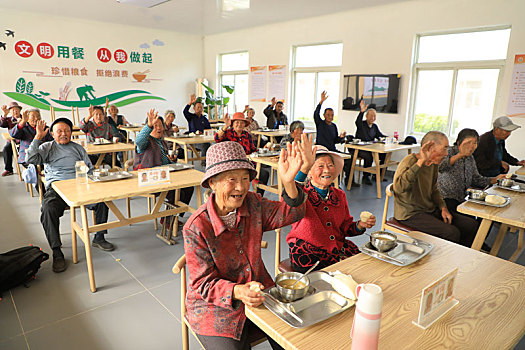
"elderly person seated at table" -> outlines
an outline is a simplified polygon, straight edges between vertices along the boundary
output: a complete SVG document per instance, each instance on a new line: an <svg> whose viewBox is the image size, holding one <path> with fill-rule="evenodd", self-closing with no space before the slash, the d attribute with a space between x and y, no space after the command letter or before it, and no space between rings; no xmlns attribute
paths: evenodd
<svg viewBox="0 0 525 350"><path fill-rule="evenodd" d="M301 184L304 191L308 196L305 217L300 221L292 224L292 228L287 237L291 265L294 271L305 272L317 262L320 264L315 269L322 269L341 260L359 253L357 246L346 238L363 234L366 229L375 225L376 219L373 215L368 217L366 221L355 221L349 212L349 208L346 196L343 190L335 188L333 184L343 167L343 160L338 153L329 151L323 146L317 146L312 153L307 154L303 161L303 165L295 180ZM311 141L303 147L311 147Z"/></svg>
<svg viewBox="0 0 525 350"><path fill-rule="evenodd" d="M7 105L2 106L3 115L0 119L0 128L6 128L9 130L16 126L21 115L22 107L15 102L11 102ZM5 170L1 175L3 176L8 176L13 174L13 151L11 141L7 141L2 150L4 160Z"/></svg>
<svg viewBox="0 0 525 350"><path fill-rule="evenodd" d="M226 141L212 145L208 153L205 176L202 181L202 186L214 190L209 199L188 220L183 229L185 256L190 277L186 300L187 318L193 330L204 347L208 349L249 349L248 336L259 330L245 315L245 305L257 308L265 299L259 292L251 289L254 285L262 289L273 286L274 282L265 267L261 255L261 242L264 232L288 225L301 219L305 211L305 196L302 190L295 184L294 179L301 166L307 152L300 144L289 144L286 154L282 149L279 161L279 174L284 186L283 201L279 202L269 200L255 193L249 191L250 182L257 174L240 143ZM279 348L277 344L270 341L273 348Z"/></svg>
<svg viewBox="0 0 525 350"><path fill-rule="evenodd" d="M43 120L37 121L36 134L26 153L26 162L33 164L45 164L46 191L43 197L40 220L44 229L49 245L53 252L53 271L57 273L66 270L67 265L62 252L59 226L61 217L68 206L58 193L51 187L54 181L74 179L76 175L75 165L77 161L83 161L91 174L93 168L92 164L83 146L71 141L71 137L73 124L68 118L58 118L51 124L51 128L47 128ZM105 203L87 204L88 209L95 211L95 224L106 223L108 218L108 208ZM96 233L92 242L93 246L106 251L113 251L115 246L104 239L107 229ZM54 140L49 142L42 141L50 130Z"/></svg>
<svg viewBox="0 0 525 350"><path fill-rule="evenodd" d="M245 128L244 130L250 133L254 130L256 130L260 129L260 127L258 123L254 118L255 114L255 112L254 108L249 107L249 105L245 105L245 110L242 112L246 114L246 118L249 122L249 123Z"/></svg>
<svg viewBox="0 0 525 350"><path fill-rule="evenodd" d="M376 118L376 111L372 108L368 108L368 105L365 105L365 101L361 99L360 106L360 112L355 120L356 130L355 137L363 141L374 141L387 136L380 132L379 127L375 124ZM365 168L372 166L373 160L372 152L366 151L359 151L357 155L363 159ZM370 173L363 172L362 178L362 182L368 185L372 185L370 178ZM379 153L380 164L384 164L386 153ZM366 110L366 115L365 120L362 119Z"/></svg>
<svg viewBox="0 0 525 350"><path fill-rule="evenodd" d="M473 155L480 174L484 176L494 177L500 174L505 174L509 172L509 165L518 166L525 166L525 160L519 160L508 153L505 147L505 141L511 134L511 132L521 127L513 123L511 119L505 115L494 120L493 125L493 129L481 135L478 146Z"/></svg>
<svg viewBox="0 0 525 350"><path fill-rule="evenodd" d="M169 148L163 138L165 128L163 120L153 108L147 114L147 123L137 135L135 142L136 150L134 160L134 170L149 168L175 163L176 159L176 155L169 155ZM190 187L180 189L180 199L184 204L189 204L194 191L194 187ZM167 201L171 204L175 204L175 190L170 190L166 197ZM182 217L184 213L179 214Z"/></svg>
<svg viewBox="0 0 525 350"><path fill-rule="evenodd" d="M420 152L407 155L399 164L394 176L393 186L394 198L394 217L402 223L414 229L457 243L470 247L477 232L477 225L473 224L471 220L465 216L449 212L441 194L437 186L439 165L447 155L447 150L449 145L447 136L440 131L430 131L422 138Z"/></svg>
<svg viewBox="0 0 525 350"><path fill-rule="evenodd" d="M240 112L235 112L231 119L226 115L224 119L225 125L223 128L219 129L214 138L217 143L225 141L231 141L239 143L243 148L247 156L257 150L250 134L243 129L250 123L245 117L244 119L244 114ZM261 165L259 177L259 183L266 185L268 181L270 168L267 166ZM259 188L257 192L264 196L264 190Z"/></svg>
<svg viewBox="0 0 525 350"><path fill-rule="evenodd" d="M281 139L280 144L280 148L285 148L287 143L293 143L294 141L301 142L301 135L302 135L305 128L304 123L301 121L295 121L290 124L289 133Z"/></svg>
<svg viewBox="0 0 525 350"><path fill-rule="evenodd" d="M36 131L37 122L41 120L40 110L35 108L27 110L22 113L22 117L16 126L9 130L10 135L15 139L20 140L20 144L19 153L18 163L23 164L26 168L28 165L25 160L26 151L35 137L37 130ZM42 141L43 142L52 141L53 137L47 132Z"/></svg>
<svg viewBox="0 0 525 350"><path fill-rule="evenodd" d="M443 160L439 166L438 182L438 187L449 212L455 215L462 216L465 222L471 221L469 227L476 228L477 233L478 223L474 218L457 212L457 206L465 201L466 190L473 187L478 188L484 188L489 185L496 183L498 178L504 178L505 174L498 175L497 177L485 177L479 174L474 158L472 155L478 145L479 140L479 136L476 130L467 128L460 131L453 147L448 148L448 154ZM488 245L483 248L483 250L489 251Z"/></svg>
<svg viewBox="0 0 525 350"><path fill-rule="evenodd" d="M103 108L99 106L94 106L90 105L88 116L80 120L80 130L84 132L86 135L88 143L95 143L97 139L103 139L112 141L113 137L119 137L121 134L114 134L113 129L105 117ZM112 163L112 156L108 152L104 157L104 163L111 165ZM94 165L97 162L99 155L95 154L96 155L88 155ZM117 166L120 167L120 163L117 159Z"/></svg>
<svg viewBox="0 0 525 350"><path fill-rule="evenodd" d="M172 110L166 110L164 117L164 132L163 137L173 137L175 133L179 133L179 127L174 123L175 117L175 112ZM176 150L177 158L182 159L184 158L183 148L176 144ZM166 141L167 144L170 150L173 148L173 142L169 141Z"/></svg>
<svg viewBox="0 0 525 350"><path fill-rule="evenodd" d="M117 137L119 137L119 141L124 142L127 140L127 134L125 130L120 130L121 126L124 126L128 124L128 122L124 116L119 114L118 108L113 104L109 106L109 100L107 97L106 104L104 110L107 111L108 119L108 123L112 126L113 134Z"/></svg>
<svg viewBox="0 0 525 350"><path fill-rule="evenodd" d="M203 113L203 105L200 99L197 99L195 94L190 95L190 102L185 107L183 111L184 116L188 122L189 133L204 133L204 130L212 129L208 119ZM200 144L196 144L195 146L201 149L201 156L206 157L207 150L210 146L210 143L202 143ZM189 110L193 104L195 113L191 113ZM202 160L201 165L205 166L205 160Z"/></svg>
<svg viewBox="0 0 525 350"><path fill-rule="evenodd" d="M323 115L324 121L320 116L320 112L323 102L328 99L327 91L323 91L321 94L321 99L314 113L314 120L316 127L316 144L326 147L329 151L338 152L335 145L337 143L344 143L345 141L346 132L344 131L339 135L337 126L334 122L333 124L334 112L332 108L326 108ZM352 159L345 159L343 168L345 176L344 182L347 186L352 163ZM359 184L353 182L351 187L359 187Z"/></svg>

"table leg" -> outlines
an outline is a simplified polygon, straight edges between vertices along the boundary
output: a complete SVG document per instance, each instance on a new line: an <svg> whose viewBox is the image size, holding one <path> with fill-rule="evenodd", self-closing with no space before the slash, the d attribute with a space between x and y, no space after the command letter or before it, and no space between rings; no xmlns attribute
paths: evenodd
<svg viewBox="0 0 525 350"><path fill-rule="evenodd" d="M261 139L262 135L258 134L260 135L258 135L257 148L260 148Z"/></svg>
<svg viewBox="0 0 525 350"><path fill-rule="evenodd" d="M375 166L376 183L377 189L377 198L380 199L381 197L381 171L380 166L379 153L377 152L373 152L373 155Z"/></svg>
<svg viewBox="0 0 525 350"><path fill-rule="evenodd" d="M102 163L106 153L103 153L99 154L99 157L95 165L94 164L94 168L98 168L100 167Z"/></svg>
<svg viewBox="0 0 525 350"><path fill-rule="evenodd" d="M253 186L253 192L257 192L257 185L259 180L259 176L261 167L261 163L257 162L256 167L256 174L257 172L256 179L258 181L252 182ZM270 170L271 172L271 169Z"/></svg>
<svg viewBox="0 0 525 350"><path fill-rule="evenodd" d="M354 151L354 154L352 158L352 164L351 169L349 175L347 189L350 192L353 180L353 179L355 167L357 160L358 151L356 148Z"/></svg>
<svg viewBox="0 0 525 350"><path fill-rule="evenodd" d="M72 243L72 247L73 263L77 263L78 262L77 243L77 233L75 229L73 224L76 223L76 208L71 206L70 211L71 225Z"/></svg>
<svg viewBox="0 0 525 350"><path fill-rule="evenodd" d="M184 144L184 160L187 165L188 163L188 149L186 144Z"/></svg>
<svg viewBox="0 0 525 350"><path fill-rule="evenodd" d="M96 289L94 273L92 259L91 247L91 243L88 229L89 229L86 208L83 204L80 208L82 223L82 233L84 237L84 243L86 256L86 260L88 271L90 286L90 288L93 293L96 292Z"/></svg>
<svg viewBox="0 0 525 350"><path fill-rule="evenodd" d="M520 256L523 252L524 248L523 247L524 233L524 229L522 228L521 227L518 231L518 245L516 250L510 258L509 261L516 262L516 261Z"/></svg>
<svg viewBox="0 0 525 350"><path fill-rule="evenodd" d="M387 165L389 164L391 157L392 152L388 152L390 153L386 153L384 164ZM387 168L386 166L382 169L381 174L381 180L382 182L386 173Z"/></svg>
<svg viewBox="0 0 525 350"><path fill-rule="evenodd" d="M508 225L504 224L501 224L500 228L497 235L494 243L490 251L490 255L497 256L498 253L505 236L508 230Z"/></svg>
<svg viewBox="0 0 525 350"><path fill-rule="evenodd" d="M112 152L112 168L115 168L116 166L116 152Z"/></svg>
<svg viewBox="0 0 525 350"><path fill-rule="evenodd" d="M125 164L122 164L122 167L124 168L126 163L128 159L128 151L124 151L126 152L123 152L123 163ZM123 170L127 171L127 169L125 169Z"/></svg>
<svg viewBox="0 0 525 350"><path fill-rule="evenodd" d="M476 234L476 236L472 245L471 248L475 250L480 251L481 248L483 243L484 242L489 230L492 223L492 220L486 219L484 218L481 223Z"/></svg>
<svg viewBox="0 0 525 350"><path fill-rule="evenodd" d="M197 208L199 208L202 204L202 192L201 187L202 186L198 185L196 186L195 186L197 198Z"/></svg>
<svg viewBox="0 0 525 350"><path fill-rule="evenodd" d="M170 238L167 238L171 241L172 236L177 237L178 229L177 231L178 226L179 216L180 215L176 214L174 219L172 222L171 233L168 237ZM176 204L179 203L180 199L180 189L176 189L175 194L175 201L174 201ZM169 219L166 216L165 220Z"/></svg>

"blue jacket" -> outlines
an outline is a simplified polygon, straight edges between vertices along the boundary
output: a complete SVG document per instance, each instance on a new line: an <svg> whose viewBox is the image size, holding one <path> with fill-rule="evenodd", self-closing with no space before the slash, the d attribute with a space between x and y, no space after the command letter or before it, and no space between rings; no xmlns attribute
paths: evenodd
<svg viewBox="0 0 525 350"><path fill-rule="evenodd" d="M20 145L19 152L18 163L25 163L25 156L27 148L29 147L34 138L36 134L36 129L35 129L27 123L26 123L23 128L19 128L19 123L9 130L9 134L15 139L20 140ZM49 131L41 142L54 141Z"/></svg>
<svg viewBox="0 0 525 350"><path fill-rule="evenodd" d="M344 142L344 138L339 137L338 129L335 123L327 124L320 116L321 104L319 104L314 112L314 121L316 125L316 130L317 134L316 139L316 143L320 145L325 146L328 150L332 151L336 151L335 144Z"/></svg>
<svg viewBox="0 0 525 350"><path fill-rule="evenodd" d="M189 132L193 132L198 131L203 132L204 130L211 129L210 123L206 117L207 116L201 115L200 117L193 113L189 112L190 105L186 105L186 106L183 111L183 113L188 123Z"/></svg>

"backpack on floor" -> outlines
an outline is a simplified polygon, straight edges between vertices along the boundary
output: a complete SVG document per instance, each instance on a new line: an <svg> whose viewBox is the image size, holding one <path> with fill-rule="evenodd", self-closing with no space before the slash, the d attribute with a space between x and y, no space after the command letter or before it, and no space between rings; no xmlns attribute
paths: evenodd
<svg viewBox="0 0 525 350"><path fill-rule="evenodd" d="M9 251L0 255L0 294L12 288L21 284L26 285L30 280L34 279L36 274L40 267L41 263L49 259L49 255L36 246L28 246Z"/></svg>

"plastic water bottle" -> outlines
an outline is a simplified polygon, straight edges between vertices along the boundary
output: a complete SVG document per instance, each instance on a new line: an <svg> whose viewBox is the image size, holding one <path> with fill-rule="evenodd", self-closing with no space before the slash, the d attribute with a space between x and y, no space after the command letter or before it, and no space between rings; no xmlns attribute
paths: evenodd
<svg viewBox="0 0 525 350"><path fill-rule="evenodd" d="M89 170L87 166L84 161L76 161L75 166L76 180L81 184L86 184L87 182L87 174Z"/></svg>
<svg viewBox="0 0 525 350"><path fill-rule="evenodd" d="M371 350L378 349L380 326L382 311L383 294L380 287L374 284L359 284L356 289L356 295L358 299L355 310L354 318L351 333L352 343L351 350Z"/></svg>

